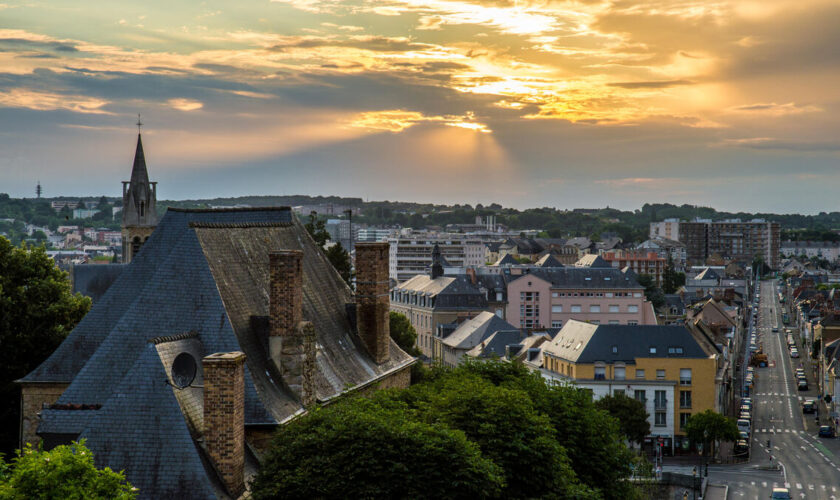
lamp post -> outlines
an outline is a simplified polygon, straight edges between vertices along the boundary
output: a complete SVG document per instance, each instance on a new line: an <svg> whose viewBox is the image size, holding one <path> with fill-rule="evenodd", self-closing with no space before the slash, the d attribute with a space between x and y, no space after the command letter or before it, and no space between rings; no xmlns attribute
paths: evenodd
<svg viewBox="0 0 840 500"><path fill-rule="evenodd" d="M696 500L696 485L697 471L697 467L694 467L692 472L693 476L692 487L692 496L693 500Z"/></svg>

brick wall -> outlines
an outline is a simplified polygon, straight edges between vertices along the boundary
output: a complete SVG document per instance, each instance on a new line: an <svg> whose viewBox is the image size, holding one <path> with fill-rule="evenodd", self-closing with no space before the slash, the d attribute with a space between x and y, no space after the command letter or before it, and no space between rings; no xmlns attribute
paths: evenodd
<svg viewBox="0 0 840 500"><path fill-rule="evenodd" d="M23 443L31 443L34 447L41 441L36 433L39 422L39 414L44 404L52 404L56 402L69 384L63 383L40 383L22 385L21 390L21 424L20 428L21 448Z"/></svg>
<svg viewBox="0 0 840 500"><path fill-rule="evenodd" d="M389 292L389 245L386 241L375 243L356 243L356 283L357 329L360 337L370 354L377 363L387 362L390 358L389 312L390 307Z"/></svg>
<svg viewBox="0 0 840 500"><path fill-rule="evenodd" d="M208 453L232 497L238 497L244 490L244 447L245 443L244 412L244 369L245 355L241 352L228 352L209 355L203 359L204 383L204 438Z"/></svg>
<svg viewBox="0 0 840 500"><path fill-rule="evenodd" d="M303 275L302 264L302 250L283 250L269 253L270 279L270 336L281 336L294 333L299 323L302 319L302 279Z"/></svg>

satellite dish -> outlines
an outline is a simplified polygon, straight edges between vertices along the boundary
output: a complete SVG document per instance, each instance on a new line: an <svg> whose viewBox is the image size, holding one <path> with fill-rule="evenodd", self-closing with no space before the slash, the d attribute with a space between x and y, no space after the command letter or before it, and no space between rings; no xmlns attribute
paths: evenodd
<svg viewBox="0 0 840 500"><path fill-rule="evenodd" d="M197 365L193 356L185 352L181 352L175 359L172 364L171 371L171 377L174 386L180 389L183 389L189 386L195 378L197 371Z"/></svg>

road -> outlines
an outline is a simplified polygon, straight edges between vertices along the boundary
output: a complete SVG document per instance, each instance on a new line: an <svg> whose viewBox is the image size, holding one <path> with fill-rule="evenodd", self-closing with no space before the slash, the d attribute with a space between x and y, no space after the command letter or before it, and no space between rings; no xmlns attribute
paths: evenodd
<svg viewBox="0 0 840 500"><path fill-rule="evenodd" d="M773 487L788 487L793 498L822 499L840 499L840 440L817 437L817 426L813 415L801 413L801 401L818 397L813 373L804 358L794 359L790 357L784 327L781 323L781 306L778 299L778 289L775 281L762 281L760 291L760 303L758 327L758 341L768 355L771 366L757 369L753 392L753 429L751 439L751 462L743 465L710 467L710 481L729 485L729 498L769 498ZM800 362L806 368L809 384L809 391L798 391L794 373ZM758 469L772 464L780 464L780 471ZM777 327L779 332L772 332L773 327Z"/></svg>

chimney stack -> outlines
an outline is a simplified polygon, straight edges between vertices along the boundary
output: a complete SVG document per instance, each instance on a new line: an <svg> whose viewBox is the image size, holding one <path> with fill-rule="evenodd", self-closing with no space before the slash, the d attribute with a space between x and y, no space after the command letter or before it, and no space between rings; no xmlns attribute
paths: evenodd
<svg viewBox="0 0 840 500"><path fill-rule="evenodd" d="M213 353L203 359L204 395L204 437L207 450L229 493L235 499L245 490L244 477L245 447L244 424L244 368L245 356L243 352Z"/></svg>
<svg viewBox="0 0 840 500"><path fill-rule="evenodd" d="M389 242L378 242L374 243L356 243L356 285L357 331L366 348L376 363L381 364L390 360L389 302Z"/></svg>
<svg viewBox="0 0 840 500"><path fill-rule="evenodd" d="M269 313L270 326L269 349L270 357L280 372L283 381L294 395L308 408L314 402L315 338L314 326L309 322L302 321L303 270L302 265L303 252L299 250L282 250L269 253L270 296Z"/></svg>

